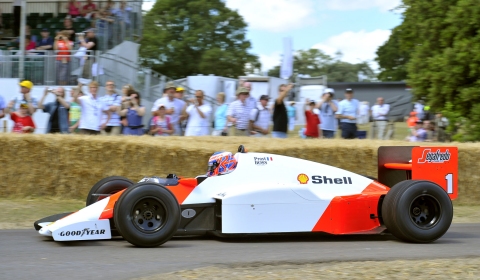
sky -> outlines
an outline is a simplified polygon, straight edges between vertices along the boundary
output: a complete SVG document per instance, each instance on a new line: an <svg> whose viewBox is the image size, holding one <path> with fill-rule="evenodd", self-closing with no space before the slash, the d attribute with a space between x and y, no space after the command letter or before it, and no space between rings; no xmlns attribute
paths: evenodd
<svg viewBox="0 0 480 280"><path fill-rule="evenodd" d="M401 23L401 17L400 12L391 10L400 4L402 0L225 0L227 7L238 11L244 18L248 25L247 37L252 43L251 53L258 55L262 64L262 71L266 71L281 63L281 56L283 49L283 37L292 37L294 50L316 48L320 49L332 56L339 50L343 53L342 60L351 63L356 63L367 60L373 68L379 67L374 61L376 49L388 39L392 29ZM143 9L148 9L153 3L146 2Z"/></svg>

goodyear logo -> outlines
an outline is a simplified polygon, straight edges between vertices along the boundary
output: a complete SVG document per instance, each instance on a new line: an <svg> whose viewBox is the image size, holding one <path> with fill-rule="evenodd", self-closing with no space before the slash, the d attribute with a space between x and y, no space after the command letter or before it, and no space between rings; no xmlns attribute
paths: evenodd
<svg viewBox="0 0 480 280"><path fill-rule="evenodd" d="M297 177L297 181L298 180L300 184L307 184L309 180L309 179L308 175L301 173L303 174L299 174Z"/></svg>

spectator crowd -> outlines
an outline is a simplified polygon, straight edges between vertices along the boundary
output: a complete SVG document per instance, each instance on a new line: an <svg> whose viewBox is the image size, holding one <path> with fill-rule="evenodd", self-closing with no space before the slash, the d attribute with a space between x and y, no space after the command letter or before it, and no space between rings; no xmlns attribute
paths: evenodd
<svg viewBox="0 0 480 280"><path fill-rule="evenodd" d="M120 95L116 91L116 84L112 81L107 81L105 95L98 97L99 84L95 81L88 83L86 93L81 83L71 90L70 100L66 99L65 87L59 87L53 90L46 87L40 100L33 98L30 93L34 83L26 80L20 83L20 93L7 103L0 97L0 118L9 113L14 124L13 133L32 133L36 127L32 119L35 110L42 110L50 116L46 126L46 133L77 133L89 135L142 135L146 134L154 136L203 136L207 135L220 136L241 136L287 138L288 132L293 130L297 114L294 102L285 101L293 85L279 85L277 97L272 101L268 95L261 95L258 101L250 95L251 87L250 82L242 82L236 91L236 99L228 105L225 101L226 97L224 93L218 93L216 99L218 104L215 109L205 101L205 93L201 90L195 91L194 98L188 99L184 97L184 89L171 82L167 83L162 97L155 101L151 110L151 118L145 123L146 109L141 103L141 95L130 85L123 86ZM322 94L320 101L306 100L302 112L305 116L305 127L298 132L302 138L334 138L338 132L343 139L359 138L357 125L369 123L375 128L375 138L382 140L390 139L387 129L390 106L384 103L384 99L379 97L376 104L370 108L367 104L354 98L354 89L346 89L344 99L339 101L334 98L335 91L328 87ZM419 102L415 106L408 119L409 135L406 140L414 142L425 141L447 141L448 137L446 130L449 121L440 113L432 114L428 107ZM54 101L45 102L49 94L54 94Z"/></svg>
<svg viewBox="0 0 480 280"><path fill-rule="evenodd" d="M132 34L132 8L127 6L126 1L118 2L108 1L103 3L103 7L98 6L90 0L83 3L74 0L70 0L65 7L67 15L63 20L62 26L54 29L46 28L46 24L39 24L44 27L38 28L39 34L33 34L31 26L26 25L25 30L25 50L30 55L47 55L55 58L56 84L61 85L74 84L76 83L71 75L72 70L72 58L77 58L78 63L82 69L79 78L91 80L95 73L92 73L92 66L95 62L94 51L104 51L113 47L127 38L131 38ZM7 50L18 50L20 47L20 38L18 35L8 45ZM74 22L81 21L85 23L81 28L75 27ZM14 26L14 34L20 34L18 30L19 26Z"/></svg>

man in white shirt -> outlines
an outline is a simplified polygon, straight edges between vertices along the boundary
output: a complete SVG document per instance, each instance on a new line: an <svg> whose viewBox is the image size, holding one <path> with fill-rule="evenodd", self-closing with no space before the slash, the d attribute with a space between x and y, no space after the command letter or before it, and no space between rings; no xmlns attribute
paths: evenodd
<svg viewBox="0 0 480 280"><path fill-rule="evenodd" d="M121 106L121 96L115 93L115 83L112 81L106 81L106 95L100 98L100 101L106 106L107 106L111 116L105 128L101 132L102 135L120 135L121 130L120 117L117 113L118 108ZM105 122L109 114L105 113L102 116L102 122Z"/></svg>
<svg viewBox="0 0 480 280"><path fill-rule="evenodd" d="M250 124L251 126L250 130L251 136L258 137L265 137L269 135L270 124L272 117L271 113L268 107L267 107L269 99L270 99L268 95L262 95L260 98L260 105L257 106L257 108L252 109L250 115Z"/></svg>
<svg viewBox="0 0 480 280"><path fill-rule="evenodd" d="M335 113L337 112L338 108L338 102L334 98L334 89L330 88L325 89L320 102L315 107L319 109L320 113L319 112L321 122L320 127L322 134L323 138L329 139L334 138L337 129L337 125L338 121L335 117Z"/></svg>
<svg viewBox="0 0 480 280"><path fill-rule="evenodd" d="M78 97L77 93L74 94L74 102L79 104L81 107L81 116L79 122L80 123L79 128L81 134L90 135L96 135L100 134L100 131L105 128L111 116L109 108L103 104L100 100L97 95L98 89L98 84L96 81L92 81L89 85L89 90L87 94L82 96ZM107 114L107 119L102 123L102 116L103 112Z"/></svg>
<svg viewBox="0 0 480 280"><path fill-rule="evenodd" d="M175 98L176 90L176 85L172 82L168 82L165 89L167 96L156 100L152 108L153 113L160 103L166 105L166 114L171 116L171 123L174 129L174 135L181 135L180 119L186 105L185 101Z"/></svg>
<svg viewBox="0 0 480 280"><path fill-rule="evenodd" d="M236 93L238 98L233 102L230 105L227 112L227 117L228 121L232 123L235 127L235 136L249 136L250 134L249 128L250 120L250 113L254 106L253 102L248 102L249 92L247 88L243 87L239 87Z"/></svg>
<svg viewBox="0 0 480 280"><path fill-rule="evenodd" d="M211 106L204 103L204 92L201 90L197 90L195 93L195 98L190 101L192 104L186 109L186 113L188 116L188 120L185 132L185 136L204 136L210 134L209 127L210 129L210 117L212 110Z"/></svg>
<svg viewBox="0 0 480 280"><path fill-rule="evenodd" d="M383 140L386 139L385 131L387 126L388 121L387 116L389 112L390 108L390 104L384 104L384 99L383 97L379 97L378 99L377 97L377 104L372 107L372 115L375 125L377 132L377 136L379 140Z"/></svg>
<svg viewBox="0 0 480 280"><path fill-rule="evenodd" d="M360 103L357 99L353 99L353 90L349 88L345 92L345 99L339 102L339 107L336 113L335 117L340 120L341 127L342 133L342 139L353 139L357 138L357 126L356 122L359 115L359 107Z"/></svg>
<svg viewBox="0 0 480 280"><path fill-rule="evenodd" d="M359 116L359 120L358 118L357 124L368 124L370 120L370 108L369 103L368 101L364 101L360 103Z"/></svg>

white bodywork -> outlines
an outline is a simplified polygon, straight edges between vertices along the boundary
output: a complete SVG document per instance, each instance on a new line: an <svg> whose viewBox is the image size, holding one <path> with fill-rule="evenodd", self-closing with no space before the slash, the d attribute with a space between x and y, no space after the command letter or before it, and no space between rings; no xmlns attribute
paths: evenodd
<svg viewBox="0 0 480 280"><path fill-rule="evenodd" d="M40 234L47 236L52 236L55 241L89 240L111 239L111 233L110 224L108 219L100 220L99 217L107 205L109 198L107 197L62 219L47 225L40 225L43 226L39 231Z"/></svg>
<svg viewBox="0 0 480 280"><path fill-rule="evenodd" d="M323 164L295 158L271 154L255 153L237 153L235 157L238 163L237 168L231 173L224 175L208 178L192 190L181 204L188 207L189 204L196 204L215 203L217 199L222 201L222 233L268 233L291 232L311 232L331 202L334 197L360 194L374 181L363 176L344 170ZM108 219L100 220L100 216L107 206L112 197L108 197L51 224L41 224L40 234L50 236L59 241L72 240L107 239L111 238L110 226ZM169 187L175 195L174 187Z"/></svg>
<svg viewBox="0 0 480 280"><path fill-rule="evenodd" d="M343 196L361 193L373 180L342 169L314 162L278 155L254 153L240 153L235 155L238 161L238 165L234 172L226 175L209 178L192 191L183 204L190 204L214 202L214 198L222 200L222 233L229 233L306 232L310 232L324 212L326 208L335 196ZM296 177L301 174L305 174L310 178L306 184L301 184ZM342 177L350 178L352 184L335 183L334 178L345 180ZM311 176L322 176L322 183L314 183ZM323 184L323 175L332 179L332 183Z"/></svg>

